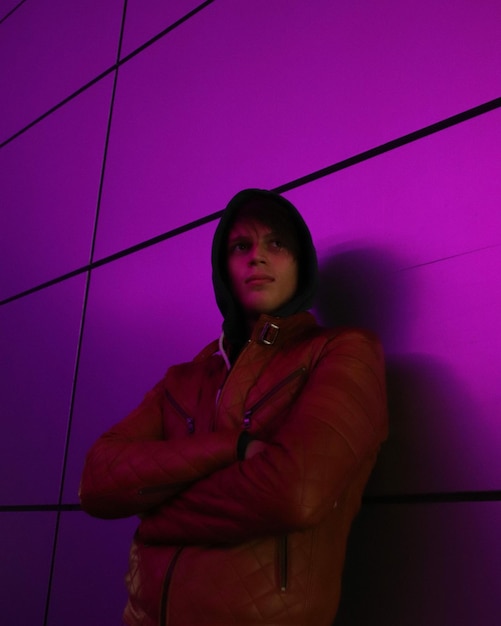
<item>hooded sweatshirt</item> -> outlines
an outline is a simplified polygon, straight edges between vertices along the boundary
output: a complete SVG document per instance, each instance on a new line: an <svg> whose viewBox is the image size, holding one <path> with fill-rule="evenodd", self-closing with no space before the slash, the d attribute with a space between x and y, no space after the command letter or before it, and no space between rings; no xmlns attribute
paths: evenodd
<svg viewBox="0 0 501 626"><path fill-rule="evenodd" d="M243 208L252 212L254 206L270 212L281 210L284 218L290 220L298 245L298 287L294 296L273 314L277 317L285 317L311 308L316 290L318 278L318 267L316 253L310 232L304 220L293 204L279 194L266 190L251 188L240 191L229 202L215 231L212 247L212 279L217 304L223 317L223 331L225 339L230 346L230 357L233 362L248 338L248 330L244 313L232 292L227 270L227 242L230 231Z"/></svg>

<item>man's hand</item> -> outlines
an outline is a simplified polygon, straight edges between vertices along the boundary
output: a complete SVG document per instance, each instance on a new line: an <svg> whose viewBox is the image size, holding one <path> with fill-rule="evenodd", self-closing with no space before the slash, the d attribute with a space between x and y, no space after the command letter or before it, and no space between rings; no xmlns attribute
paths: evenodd
<svg viewBox="0 0 501 626"><path fill-rule="evenodd" d="M257 440L252 440L247 446L245 453L245 459L248 459L261 452L265 449L266 446L264 442Z"/></svg>

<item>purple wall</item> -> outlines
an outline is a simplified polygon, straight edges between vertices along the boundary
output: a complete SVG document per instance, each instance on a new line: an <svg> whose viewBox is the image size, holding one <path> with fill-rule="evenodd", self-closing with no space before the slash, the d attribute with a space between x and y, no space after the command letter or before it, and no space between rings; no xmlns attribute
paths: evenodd
<svg viewBox="0 0 501 626"><path fill-rule="evenodd" d="M140 0L75 3L58 0L0 0L0 199L0 339L1 355L0 534L2 541L0 604L4 623L57 626L119 623L125 596L123 580L134 520L108 522L91 519L78 510L77 488L85 451L97 436L134 407L170 364L188 359L219 333L220 319L211 291L209 257L214 221L116 259L107 257L222 209L233 193L246 186L282 188L303 213L317 242L323 280L315 311L324 323L357 323L371 327L382 336L387 352L392 432L379 461L350 542L343 601L336 625L435 626L501 623L499 592L501 505L501 382L500 291L501 257L501 3L497 0L424 0L420 2L353 0L217 0L200 5L196 0ZM388 149L357 156L390 142Z"/></svg>

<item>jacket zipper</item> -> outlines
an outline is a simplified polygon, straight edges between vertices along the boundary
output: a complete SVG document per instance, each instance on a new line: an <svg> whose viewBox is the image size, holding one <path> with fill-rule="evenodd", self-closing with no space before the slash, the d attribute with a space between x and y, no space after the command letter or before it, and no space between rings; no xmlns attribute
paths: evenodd
<svg viewBox="0 0 501 626"><path fill-rule="evenodd" d="M183 547L179 547L174 554L170 563L167 570L162 587L162 591L160 607L160 619L159 623L163 625L166 624L167 610L167 597L175 566L182 550L183 550Z"/></svg>
<svg viewBox="0 0 501 626"><path fill-rule="evenodd" d="M288 578L288 536L289 535L285 534L277 538L278 548L278 562L279 580L280 590L285 592L287 588Z"/></svg>
<svg viewBox="0 0 501 626"><path fill-rule="evenodd" d="M178 403L166 388L164 391L166 397L176 411L184 420L189 434L193 434L195 430L195 421Z"/></svg>
<svg viewBox="0 0 501 626"><path fill-rule="evenodd" d="M243 426L244 429L249 429L251 425L251 419L253 414L274 395L293 380L306 372L306 367L303 366L289 375L275 386L263 396L251 407L244 413Z"/></svg>

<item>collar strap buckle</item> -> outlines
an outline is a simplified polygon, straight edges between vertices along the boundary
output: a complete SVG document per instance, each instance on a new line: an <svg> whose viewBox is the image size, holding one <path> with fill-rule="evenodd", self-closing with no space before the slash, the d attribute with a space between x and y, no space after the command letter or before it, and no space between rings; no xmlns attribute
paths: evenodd
<svg viewBox="0 0 501 626"><path fill-rule="evenodd" d="M273 345L277 338L280 329L278 325L270 322L266 322L263 328L259 337L260 342L266 345Z"/></svg>

